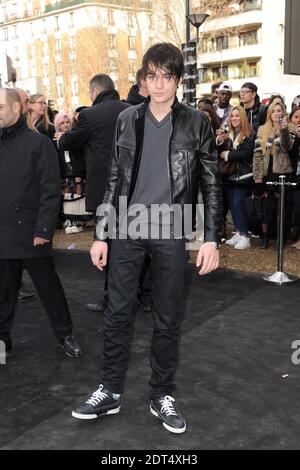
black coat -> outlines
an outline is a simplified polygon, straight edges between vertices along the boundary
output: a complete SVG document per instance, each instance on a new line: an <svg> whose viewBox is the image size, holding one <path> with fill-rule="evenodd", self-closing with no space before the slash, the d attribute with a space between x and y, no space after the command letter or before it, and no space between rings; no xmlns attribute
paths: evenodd
<svg viewBox="0 0 300 470"><path fill-rule="evenodd" d="M94 102L92 107L83 110L79 115L78 123L70 132L66 133L60 138L59 147L65 150L75 150L82 147L85 155L87 176L86 183L86 209L90 211L96 212L97 207L101 204L107 184L108 172L112 149L116 122L120 113L128 107L128 105L120 101L118 93L114 90L110 91L106 90L99 95Z"/></svg>
<svg viewBox="0 0 300 470"><path fill-rule="evenodd" d="M1 190L0 207L0 259L10 259L37 258L51 256L52 248L51 243L41 246L33 247L33 237L40 237L51 241L56 225L60 202L60 181L58 160L52 143L48 138L28 128L22 116L15 125L3 130L0 136L0 186Z"/></svg>
<svg viewBox="0 0 300 470"><path fill-rule="evenodd" d="M132 86L128 94L127 100L124 102L127 103L133 106L140 104L142 104L145 100L146 98L143 96L139 94L139 89L137 84L136 84Z"/></svg>

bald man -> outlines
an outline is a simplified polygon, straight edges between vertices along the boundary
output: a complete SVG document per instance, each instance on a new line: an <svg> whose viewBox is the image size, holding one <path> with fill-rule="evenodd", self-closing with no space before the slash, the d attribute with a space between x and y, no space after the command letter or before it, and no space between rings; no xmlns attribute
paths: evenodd
<svg viewBox="0 0 300 470"><path fill-rule="evenodd" d="M78 358L81 354L81 350L72 332L73 325L62 285L56 273L52 259L52 240L56 224L60 201L60 177L57 157L51 141L46 137L29 129L22 113L22 104L18 93L12 89L0 88L0 187L5 197L0 198L0 225L1 229L0 244L0 338L5 344L7 353L12 349L11 332L21 275L24 266L29 272L49 319L59 345L67 355Z"/></svg>

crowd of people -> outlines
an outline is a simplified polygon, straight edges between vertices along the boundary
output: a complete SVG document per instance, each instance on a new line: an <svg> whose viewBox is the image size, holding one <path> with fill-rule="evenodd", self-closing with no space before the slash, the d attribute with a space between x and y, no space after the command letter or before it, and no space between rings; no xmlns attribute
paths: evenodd
<svg viewBox="0 0 300 470"><path fill-rule="evenodd" d="M259 97L257 85L247 81L240 90L238 105L231 104L233 93L231 84L227 82L218 82L212 85L211 98L201 98L198 103L198 109L207 114L211 122L217 145L219 160L219 170L222 177L224 193L224 216L222 230L222 236L226 244L238 250L248 249L251 245L251 235L260 237L262 250L270 246L269 240L277 238L277 212L278 192L269 189L265 183L279 181L279 175L285 175L289 182L299 182L300 168L299 148L300 144L300 97L296 95L289 114L283 98L280 94L273 95L262 104ZM286 203L285 242L290 239L296 242L300 234L299 197L299 187L294 190L287 190ZM226 228L227 216L230 211L234 227L232 235L229 239Z"/></svg>

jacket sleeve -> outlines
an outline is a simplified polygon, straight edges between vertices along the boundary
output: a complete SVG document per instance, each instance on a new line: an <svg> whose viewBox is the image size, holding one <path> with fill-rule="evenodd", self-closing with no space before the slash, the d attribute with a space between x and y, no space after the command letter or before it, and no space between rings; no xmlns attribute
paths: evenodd
<svg viewBox="0 0 300 470"><path fill-rule="evenodd" d="M60 204L60 177L59 166L57 156L52 144L48 138L44 137L41 144L41 150L37 160L36 171L36 176L40 186L40 196L38 216L34 232L34 237L40 237L50 241L52 240L57 221Z"/></svg>
<svg viewBox="0 0 300 470"><path fill-rule="evenodd" d="M58 145L60 149L65 150L76 150L81 147L87 142L90 137L91 133L91 127L89 124L87 118L83 110L79 115L78 124L69 132L63 134L59 140L59 144Z"/></svg>
<svg viewBox="0 0 300 470"><path fill-rule="evenodd" d="M115 202L118 179L119 167L118 169L119 163L117 143L119 134L120 119L118 117L113 143L112 152L109 171L108 176L108 181L106 189L101 206L99 206L97 210L96 227L94 235L94 240L103 241L107 241L109 228L109 224L114 222L115 218Z"/></svg>
<svg viewBox="0 0 300 470"><path fill-rule="evenodd" d="M291 150L294 145L296 136L294 132L290 132L292 131L287 127L288 128L281 129L280 132L280 144L283 149L283 150L287 152Z"/></svg>
<svg viewBox="0 0 300 470"><path fill-rule="evenodd" d="M223 208L223 194L221 181L218 168L218 159L215 141L212 133L210 124L208 119L203 120L203 126L201 134L199 153L200 153L200 188L203 196L204 208L204 241L208 242L212 241L219 242L219 237L218 233L222 224Z"/></svg>
<svg viewBox="0 0 300 470"><path fill-rule="evenodd" d="M262 148L262 144L259 132L258 131L258 136L256 140L255 141L254 151L253 162L253 178L254 180L259 179L263 179L264 175L264 157Z"/></svg>

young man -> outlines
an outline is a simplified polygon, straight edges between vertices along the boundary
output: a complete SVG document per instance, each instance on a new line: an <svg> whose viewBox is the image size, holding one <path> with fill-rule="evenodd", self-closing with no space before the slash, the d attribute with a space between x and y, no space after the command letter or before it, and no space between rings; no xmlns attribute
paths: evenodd
<svg viewBox="0 0 300 470"><path fill-rule="evenodd" d="M256 133L261 125L265 124L267 115L267 107L260 103L260 99L257 93L258 89L254 83L250 82L246 82L242 87L240 91L240 96L241 104L245 110L250 124Z"/></svg>
<svg viewBox="0 0 300 470"><path fill-rule="evenodd" d="M120 221L117 239L112 240L108 286L108 308L105 313L104 346L100 387L85 403L73 411L72 416L81 419L94 419L101 415L118 413L121 406L121 396L124 390L130 350L132 327L132 317L140 273L146 250L151 252L154 295L154 327L150 357L152 372L151 379L150 412L162 421L165 428L174 433L183 433L186 428L185 420L177 410L172 395L175 389L175 374L178 363L179 335L182 318L182 310L186 256L184 234L177 235L174 222L170 219L166 226L164 216L158 221L158 237L152 235L156 228L151 211L155 204L164 204L164 209L175 204L182 208L187 204L196 203L200 184L205 204L205 242L200 249L197 261L202 276L218 268L219 258L217 249L218 237L217 232L222 220L222 191L217 168L217 156L209 119L202 113L177 101L176 92L183 73L183 58L179 49L171 44L159 44L150 48L144 56L142 67L149 95L145 103L126 110L119 117L116 128L114 152L110 169L108 187L104 197L104 215L99 217L96 232L96 240L91 249L92 263L102 271L106 264L107 256L106 229L112 215L112 208L118 204L119 196L127 196L129 220L137 203L140 211L141 236L124 236L124 223ZM167 239L162 234L166 228L170 228L170 235Z"/></svg>
<svg viewBox="0 0 300 470"><path fill-rule="evenodd" d="M228 83L222 83L219 88L218 93L218 103L215 107L216 112L222 122L222 128L227 127L228 127L229 123L229 116L231 109L232 111L232 106L230 105L230 101L232 97L232 88L230 84Z"/></svg>

